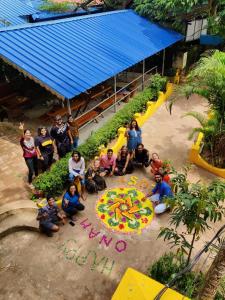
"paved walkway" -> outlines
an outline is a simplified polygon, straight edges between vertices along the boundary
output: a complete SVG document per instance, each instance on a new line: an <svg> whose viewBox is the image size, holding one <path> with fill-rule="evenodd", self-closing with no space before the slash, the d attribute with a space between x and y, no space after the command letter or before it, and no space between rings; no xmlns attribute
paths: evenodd
<svg viewBox="0 0 225 300"><path fill-rule="evenodd" d="M86 207L85 211L80 214L74 228L68 224L62 227L59 233L55 234L51 239L37 233L22 232L14 234L3 239L0 248L1 263L0 268L1 277L0 286L2 299L28 299L37 300L41 299L58 300L109 300L127 267L132 267L144 273L150 264L168 250L168 245L157 237L160 227L168 224L169 214L154 218L150 226L140 235L124 235L108 231L96 217L95 211L96 195L90 195L85 203ZM173 114L170 116L164 104L156 113L143 127L143 142L151 152L158 152L161 158L171 160L178 169L187 162L187 152L191 145L187 138L188 134L192 127L198 125L190 118L181 118L185 112L193 110L206 111L205 101L197 97L192 97L189 102L181 101L174 106ZM7 190L12 196L18 193L21 198L28 196L24 186L24 179L26 168L21 157L21 151L18 146L13 146L13 154L9 154L12 145L4 140L0 145L0 150L4 157L1 191L6 195L0 201L11 201L7 197ZM200 180L207 181L215 177L204 171L194 167L191 173L191 181ZM108 187L126 186L130 176L126 176L123 183L120 178L107 179ZM150 180L149 169L145 172L140 171L135 173L139 179L146 178ZM207 232L198 244L199 248L212 234L215 229ZM110 242L108 246L103 246L100 242L104 235ZM117 245L126 242L126 250L119 252ZM85 228L81 224L91 224Z"/></svg>

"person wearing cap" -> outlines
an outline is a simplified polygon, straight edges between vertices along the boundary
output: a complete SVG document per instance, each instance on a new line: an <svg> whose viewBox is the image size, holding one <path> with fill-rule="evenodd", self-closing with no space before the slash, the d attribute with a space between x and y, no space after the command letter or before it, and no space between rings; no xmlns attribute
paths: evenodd
<svg viewBox="0 0 225 300"><path fill-rule="evenodd" d="M71 145L73 145L73 140L68 124L63 122L61 116L59 115L58 114L55 118L55 124L51 129L50 134L51 136L54 140L56 144L58 154L59 158L61 158L65 156L71 149Z"/></svg>
<svg viewBox="0 0 225 300"><path fill-rule="evenodd" d="M155 206L154 210L156 214L160 214L166 211L169 207L166 203L164 203L165 198L173 198L173 196L174 196L170 185L164 181L163 182L163 178L162 174L158 173L156 173L155 176L155 180L156 184L151 193L147 195L146 195L155 205Z"/></svg>
<svg viewBox="0 0 225 300"><path fill-rule="evenodd" d="M56 204L54 198L48 194L47 198L47 202L48 204L44 207L39 209L37 219L39 221L39 225L40 231L51 237L53 234L53 232L55 232L59 231L59 227L58 225L60 221L62 221L64 225L64 220L65 216L60 213L59 209Z"/></svg>

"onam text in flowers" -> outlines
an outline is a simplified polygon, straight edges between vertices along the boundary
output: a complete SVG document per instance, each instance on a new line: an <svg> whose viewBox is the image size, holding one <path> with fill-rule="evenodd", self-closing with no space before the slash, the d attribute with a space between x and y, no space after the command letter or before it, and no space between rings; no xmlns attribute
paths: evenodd
<svg viewBox="0 0 225 300"><path fill-rule="evenodd" d="M121 239L114 242L112 237L107 237L107 235L103 234L100 233L100 231L96 231L94 227L90 225L92 225L93 224L88 221L88 217L80 222L81 227L86 230L87 228L89 240L94 238L99 237L99 244L103 245L107 247L111 246L119 253L120 253L124 252L127 248L127 243L126 241Z"/></svg>

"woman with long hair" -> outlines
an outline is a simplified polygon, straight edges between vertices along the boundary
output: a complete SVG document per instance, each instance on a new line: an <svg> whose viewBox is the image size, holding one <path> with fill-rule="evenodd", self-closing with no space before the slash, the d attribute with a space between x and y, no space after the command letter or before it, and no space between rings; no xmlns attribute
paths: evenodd
<svg viewBox="0 0 225 300"><path fill-rule="evenodd" d="M151 171L153 174L154 176L157 173L159 173L159 169L162 168L163 163L161 159L160 161L159 155L156 153L152 153L152 158L150 160Z"/></svg>
<svg viewBox="0 0 225 300"><path fill-rule="evenodd" d="M130 123L129 127L128 127L126 132L125 134L127 138L127 145L129 152L132 152L137 148L138 144L142 143L142 132L139 126L138 125L137 121L134 118Z"/></svg>
<svg viewBox="0 0 225 300"><path fill-rule="evenodd" d="M23 150L23 156L26 164L28 168L28 182L31 186L32 182L33 175L38 176L38 164L37 153L35 147L34 139L31 134L31 131L28 129L24 129L24 124L22 123L20 123L19 129L23 131L23 134L20 140L20 144Z"/></svg>
<svg viewBox="0 0 225 300"><path fill-rule="evenodd" d="M79 211L81 211L85 209L85 207L80 201L80 195L78 192L77 186L75 184L71 184L68 188L66 193L64 194L62 202L62 207L63 211L67 214L67 216L71 218Z"/></svg>
<svg viewBox="0 0 225 300"><path fill-rule="evenodd" d="M86 188L89 193L94 193L105 189L106 187L106 183L104 177L107 173L104 169L104 168L100 166L100 161L99 159L95 159L91 166L88 169L85 175L86 183L85 181Z"/></svg>
<svg viewBox="0 0 225 300"><path fill-rule="evenodd" d="M123 146L119 152L118 153L116 161L116 166L114 171L114 175L118 176L122 176L126 174L131 174L133 171L133 165L131 159L131 155L128 150L127 146Z"/></svg>
<svg viewBox="0 0 225 300"><path fill-rule="evenodd" d="M69 180L71 183L75 183L81 185L81 198L84 200L86 200L85 195L84 197L85 189L85 181L84 177L85 169L85 161L83 157L81 155L79 151L74 150L72 153L71 157L68 162L69 176Z"/></svg>
<svg viewBox="0 0 225 300"><path fill-rule="evenodd" d="M51 165L53 161L54 148L53 141L46 127L43 126L38 128L38 135L35 139L35 144L38 156L38 160L39 159L41 163L41 167L43 172L47 170Z"/></svg>

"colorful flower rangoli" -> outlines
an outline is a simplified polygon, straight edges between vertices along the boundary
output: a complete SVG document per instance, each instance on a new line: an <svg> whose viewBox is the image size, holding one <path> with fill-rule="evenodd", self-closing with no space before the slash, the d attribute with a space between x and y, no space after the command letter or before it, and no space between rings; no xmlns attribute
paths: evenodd
<svg viewBox="0 0 225 300"><path fill-rule="evenodd" d="M97 201L96 207L96 211L98 216L108 229L125 233L141 233L144 228L149 225L153 217L153 209L151 201L145 197L143 193L135 188L116 188L107 190L105 194Z"/></svg>

